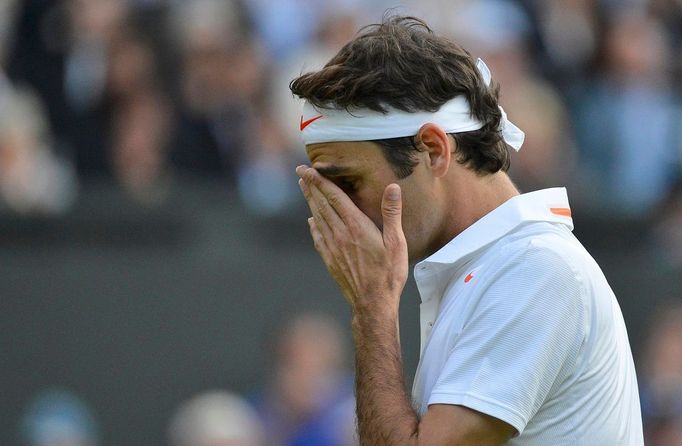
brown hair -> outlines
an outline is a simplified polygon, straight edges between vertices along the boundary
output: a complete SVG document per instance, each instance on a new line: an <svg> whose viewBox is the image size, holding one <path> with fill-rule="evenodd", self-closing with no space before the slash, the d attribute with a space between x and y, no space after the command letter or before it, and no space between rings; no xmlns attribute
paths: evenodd
<svg viewBox="0 0 682 446"><path fill-rule="evenodd" d="M508 170L510 162L508 149L498 129L502 115L498 107L499 85L486 86L470 54L458 44L446 38L435 35L425 22L415 17L389 16L382 23L364 27L356 37L348 43L319 71L303 74L289 84L293 93L320 108L339 108L349 110L364 108L384 112L390 107L409 112L422 111L437 111L445 102L462 94L469 102L472 115L484 124L480 130L451 134L457 143L456 160L482 174ZM387 159L393 166L397 176L401 178L410 175L416 163L414 152L419 150L413 136L372 141L381 146Z"/></svg>

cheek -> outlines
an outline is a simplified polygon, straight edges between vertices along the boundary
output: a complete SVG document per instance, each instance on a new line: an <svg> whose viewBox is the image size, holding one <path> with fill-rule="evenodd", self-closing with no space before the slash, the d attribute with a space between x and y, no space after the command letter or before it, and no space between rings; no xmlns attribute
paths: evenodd
<svg viewBox="0 0 682 446"><path fill-rule="evenodd" d="M377 227L381 229L383 225L381 211L381 201L382 197L381 195L377 195L366 190L362 190L349 195L351 199L360 210L372 220Z"/></svg>
<svg viewBox="0 0 682 446"><path fill-rule="evenodd" d="M436 217L435 210L430 206L426 205L424 197L419 197L416 199L408 193L403 200L402 225L407 242L409 252L411 257L417 256L418 257L422 255L432 229L430 226Z"/></svg>

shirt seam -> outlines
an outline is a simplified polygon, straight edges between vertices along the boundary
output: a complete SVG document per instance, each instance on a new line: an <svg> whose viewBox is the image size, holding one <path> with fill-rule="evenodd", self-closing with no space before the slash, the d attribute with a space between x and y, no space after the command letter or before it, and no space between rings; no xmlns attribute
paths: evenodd
<svg viewBox="0 0 682 446"><path fill-rule="evenodd" d="M528 421L524 415L516 409L500 402L492 398L488 397L472 392L449 392L440 391L436 392L432 392L426 405L439 404L435 402L431 402L434 396L459 397L463 400L466 397L474 399L484 403L489 404L505 411L516 417L518 422L523 425L513 426L519 430L519 436L527 424ZM511 424L508 420L501 420Z"/></svg>

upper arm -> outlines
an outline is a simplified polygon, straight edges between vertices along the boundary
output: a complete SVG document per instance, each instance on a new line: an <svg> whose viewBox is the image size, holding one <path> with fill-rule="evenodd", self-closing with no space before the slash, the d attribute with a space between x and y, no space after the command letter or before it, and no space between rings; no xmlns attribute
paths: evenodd
<svg viewBox="0 0 682 446"><path fill-rule="evenodd" d="M463 406L455 405L435 404L430 406L419 424L418 446L455 446L464 445L493 446L502 445L516 434L516 429L505 422L493 417Z"/></svg>

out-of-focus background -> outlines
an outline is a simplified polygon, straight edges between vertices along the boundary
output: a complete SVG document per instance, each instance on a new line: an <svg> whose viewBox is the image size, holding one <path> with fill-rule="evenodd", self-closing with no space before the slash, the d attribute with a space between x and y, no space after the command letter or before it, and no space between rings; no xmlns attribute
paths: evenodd
<svg viewBox="0 0 682 446"><path fill-rule="evenodd" d="M386 8L424 18L439 32L452 36L485 60L502 86L501 103L528 136L522 152L513 155L512 176L523 191L566 184L578 235L603 268L621 303L636 358L648 446L682 446L682 0L418 0L407 2L371 0L0 0L0 445L353 445L352 355L347 307L315 254L307 232L305 204L299 195L293 168L306 157L297 130L299 111L287 88L294 75L322 66L363 25L379 22ZM418 293L410 281L403 295L401 317L406 378L408 387L418 359Z"/></svg>

